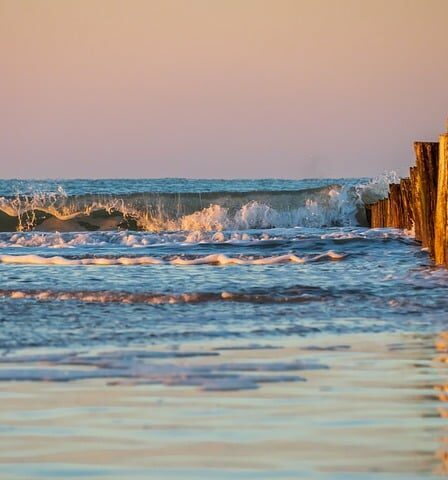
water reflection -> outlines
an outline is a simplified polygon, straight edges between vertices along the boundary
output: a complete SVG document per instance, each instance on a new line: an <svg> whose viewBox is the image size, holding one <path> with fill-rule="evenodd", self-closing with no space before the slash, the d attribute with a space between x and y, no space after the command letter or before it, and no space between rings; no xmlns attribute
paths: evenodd
<svg viewBox="0 0 448 480"><path fill-rule="evenodd" d="M435 349L437 354L434 360L435 365L442 375L445 374L444 370L448 363L448 331L443 331L437 337L435 343ZM436 455L440 462L436 471L437 474L448 474L448 440L447 425L442 428L442 436L440 439L440 447L438 450ZM434 387L438 401L442 403L437 406L438 415L444 419L448 418L448 383L439 383Z"/></svg>
<svg viewBox="0 0 448 480"><path fill-rule="evenodd" d="M448 382L445 377L448 360L448 332L435 337L429 334L340 336L298 340L292 338L261 344L216 341L202 349L196 344L173 350L138 349L80 352L56 352L51 355L15 355L10 363L4 355L0 364L0 375L13 381L0 383L0 422L8 435L0 439L0 477L6 463L5 478L38 478L23 468L41 461L56 478L66 478L57 470L68 461L85 469L101 467L109 478L168 478L205 478L311 478L316 479L351 478L371 480L375 475L402 480L429 478L448 475ZM18 382L18 371L35 381ZM89 472L89 478L105 478ZM306 381L293 381L296 374Z"/></svg>

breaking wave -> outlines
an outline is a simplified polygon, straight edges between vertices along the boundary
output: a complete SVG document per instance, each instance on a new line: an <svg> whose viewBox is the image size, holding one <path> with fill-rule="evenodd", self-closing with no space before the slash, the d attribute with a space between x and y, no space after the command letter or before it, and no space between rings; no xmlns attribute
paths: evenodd
<svg viewBox="0 0 448 480"><path fill-rule="evenodd" d="M365 205L385 196L390 182L397 179L392 175L385 175L368 183L354 186L336 184L294 191L211 192L199 193L138 193L114 195L90 194L67 196L62 189L55 193L37 193L30 195L17 194L13 197L0 197L0 231L6 232L31 230L67 232L80 231L137 230L153 232L174 231L188 231L193 232L292 227L298 226L311 227L322 227L366 225Z"/></svg>

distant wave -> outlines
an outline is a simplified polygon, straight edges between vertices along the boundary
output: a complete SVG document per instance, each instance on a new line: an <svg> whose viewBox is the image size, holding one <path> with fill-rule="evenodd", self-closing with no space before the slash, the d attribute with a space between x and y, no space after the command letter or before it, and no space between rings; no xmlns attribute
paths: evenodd
<svg viewBox="0 0 448 480"><path fill-rule="evenodd" d="M180 266L199 265L271 265L289 263L296 263L301 264L309 262L327 260L342 260L346 255L330 251L322 254L306 257L300 257L293 254L287 254L274 256L254 258L234 257L230 257L223 254L214 254L203 256L197 256L186 258L178 256L170 257L164 259L147 256L98 257L94 256L79 258L72 258L65 256L43 256L30 254L28 255L0 255L0 263L9 264L44 265L78 266L85 265L95 265L99 266L118 265L128 266L137 265L155 265L168 264Z"/></svg>
<svg viewBox="0 0 448 480"><path fill-rule="evenodd" d="M384 196L387 192L388 178L382 178L373 182L355 187L342 186L337 184L294 191L211 192L201 193L140 193L117 195L92 194L68 196L60 192L52 194L19 195L0 198L0 230L5 232L37 230L42 231L102 231L126 229L155 232L170 231L215 231L304 226L309 227L321 227L365 225L366 221L364 205Z"/></svg>

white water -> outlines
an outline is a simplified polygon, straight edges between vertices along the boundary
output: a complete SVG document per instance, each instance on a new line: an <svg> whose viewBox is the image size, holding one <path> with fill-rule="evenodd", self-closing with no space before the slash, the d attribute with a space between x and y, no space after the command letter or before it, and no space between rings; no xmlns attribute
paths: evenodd
<svg viewBox="0 0 448 480"><path fill-rule="evenodd" d="M346 256L332 251L329 251L323 254L307 257L300 257L293 254L289 254L257 258L248 258L230 257L223 254L214 254L193 258L184 258L177 256L165 260L148 256L130 257L123 256L116 258L100 257L72 258L68 258L61 256L43 256L31 254L25 255L0 255L0 263L7 264L46 265L76 266L85 265L85 266L92 265L102 266L119 265L127 266L138 265L157 265L168 264L180 266L197 265L270 265L286 263L303 263L324 260L341 260Z"/></svg>

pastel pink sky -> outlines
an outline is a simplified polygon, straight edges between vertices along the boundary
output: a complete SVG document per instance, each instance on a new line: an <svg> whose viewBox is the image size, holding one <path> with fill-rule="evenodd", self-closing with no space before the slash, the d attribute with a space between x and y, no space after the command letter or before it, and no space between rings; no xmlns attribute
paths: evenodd
<svg viewBox="0 0 448 480"><path fill-rule="evenodd" d="M59 177L279 177L292 178L312 177L371 176L393 168L403 174L413 162L413 140L435 140L442 131L448 111L448 0L0 0L0 177L42 178Z"/></svg>

